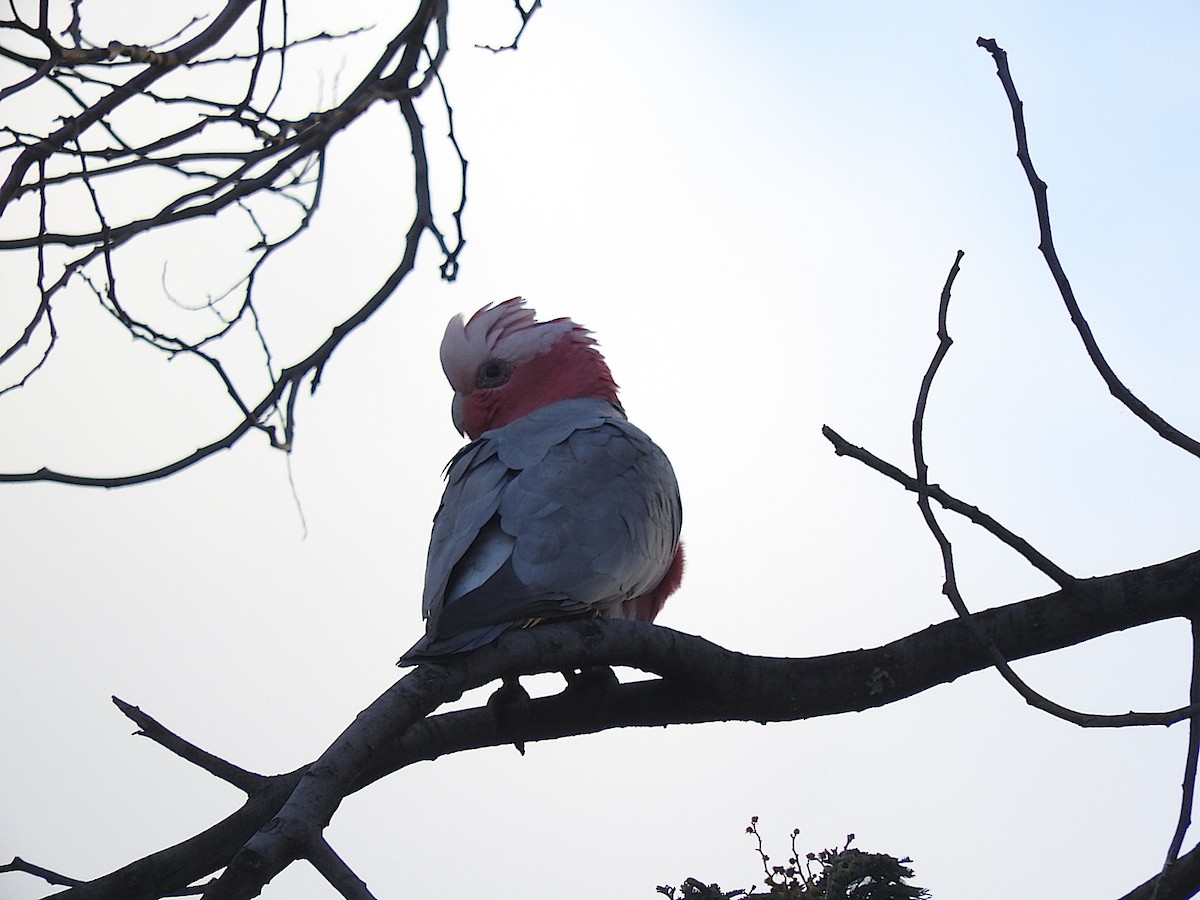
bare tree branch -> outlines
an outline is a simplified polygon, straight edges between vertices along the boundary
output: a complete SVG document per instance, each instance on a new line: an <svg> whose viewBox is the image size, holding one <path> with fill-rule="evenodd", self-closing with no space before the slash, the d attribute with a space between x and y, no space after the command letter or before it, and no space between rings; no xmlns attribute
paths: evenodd
<svg viewBox="0 0 1200 900"><path fill-rule="evenodd" d="M51 870L28 862L19 857L14 857L10 863L0 866L0 874L21 872L31 875L40 879L51 885L66 886L77 886L85 884L83 881L60 874Z"/></svg>
<svg viewBox="0 0 1200 900"><path fill-rule="evenodd" d="M308 859L323 877L347 900L375 900L367 886L338 855L322 837L309 851Z"/></svg>
<svg viewBox="0 0 1200 900"><path fill-rule="evenodd" d="M292 861L322 852L316 841L345 796L411 764L463 750L595 733L613 728L723 721L790 721L881 707L994 664L966 621L955 618L880 647L804 659L754 657L726 650L701 638L642 623L611 621L572 622L510 632L494 644L441 665L426 664L408 674L363 711L317 762L253 786L244 807L197 836L63 894L70 898L158 898L228 866L207 897L247 897ZM1190 615L1200 588L1199 552L1143 569L1079 581L1077 587L974 614L971 621L1009 660L1044 653L1137 625ZM631 666L660 677L626 683L591 681L583 688L529 701L517 727L501 721L486 707L423 717L442 702L502 677L607 665ZM1162 724L1187 718L1190 707L1151 721L1133 713L1129 723Z"/></svg>
<svg viewBox="0 0 1200 900"><path fill-rule="evenodd" d="M57 347L56 303L74 282L136 340L170 358L182 355L200 362L235 414L224 434L154 469L108 476L50 470L0 474L0 481L47 481L107 487L145 482L177 472L257 431L285 452L293 447L298 396L316 389L326 364L346 336L373 316L415 266L421 240L428 236L441 252L441 277L454 280L462 251L467 162L454 132L454 113L440 70L448 49L445 0L420 0L410 21L387 41L368 72L341 102L291 120L276 113L292 48L330 35L294 38L286 2L277 0L279 35L269 34L271 0L258 0L258 16L244 16L255 0L228 0L212 20L191 20L162 42L147 45L85 40L81 0L72 0L66 46L51 28L49 2L41 0L34 25L13 13L0 27L36 40L45 55L30 56L0 47L0 56L29 71L0 91L0 103L47 87L73 111L37 132L19 124L0 129L10 167L0 186L0 211L30 209L26 230L0 239L0 252L34 254L37 295L12 335L0 341L0 366L8 378L0 393L25 387ZM629 622L574 622L514 632L475 653L412 670L360 714L314 762L290 773L266 776L247 771L184 740L136 707L112 698L147 738L243 791L247 800L235 813L191 838L87 883L15 859L0 871L24 872L64 886L70 898L157 898L201 892L211 900L252 897L295 860L307 859L343 897L370 900L368 886L327 843L323 832L347 796L413 763L464 750L593 733L619 727L726 721L781 722L872 709L993 666L1031 705L1084 727L1169 725L1189 718L1191 727L1179 817L1163 870L1128 898L1172 900L1200 888L1199 851L1179 856L1191 820L1200 738L1200 629L1194 624L1200 587L1200 552L1142 569L1097 578L1077 579L994 519L930 483L922 428L933 380L951 344L946 316L961 251L945 283L939 307L939 342L920 387L913 421L914 477L823 429L838 454L856 458L917 494L918 505L942 552L946 592L958 617L883 646L807 659L770 659L735 653L697 637ZM301 360L278 363L253 293L264 266L308 228L320 207L330 140L379 107L399 113L413 154L413 212L389 276ZM1063 708L1030 689L1008 663L1127 628L1171 618L1191 618L1195 645L1190 705L1172 711L1087 714ZM163 228L221 215L231 216L253 232L252 264L214 298L190 304L162 285L174 310L193 309L207 318L196 334L163 325L123 295L125 252L139 237ZM931 499L982 526L1061 586L1055 593L983 612L969 612L957 586L952 547L932 510ZM1200 443L1171 426L1124 387L1100 352L1053 247L1046 194L1030 158L1022 110L1003 52L992 39L978 39L993 57L1011 105L1019 156L1034 194L1043 254L1090 357L1115 397L1165 439L1198 456ZM436 710L473 688L518 675L616 665L638 668L657 677L637 682L578 678L556 695L524 702L519 716L500 717L490 706L436 715ZM430 154L419 104L429 92L444 111L462 188L449 232L442 231L432 203ZM244 80L227 93L171 95L161 81L171 71L218 64L235 67ZM179 189L134 213L108 206L107 187L148 172L170 175ZM246 387L221 356L222 339L251 328L265 380ZM148 136L120 117L141 102L191 115ZM58 198L74 187L91 203L86 224L58 215ZM262 213L259 201L274 201L294 214L288 227L276 230ZM541 1L515 2L522 23L511 44L489 50L514 50ZM236 31L255 52L213 51ZM232 129L238 139L214 144L221 129Z"/></svg>
<svg viewBox="0 0 1200 900"><path fill-rule="evenodd" d="M542 4L540 0L534 0L527 10L520 0L513 0L513 4L521 20L521 25L510 43L502 46L494 46L482 44L475 44L476 48L488 50L495 53L511 50L517 50L519 41L523 35L532 17Z"/></svg>
<svg viewBox="0 0 1200 900"><path fill-rule="evenodd" d="M409 22L388 41L365 76L336 106L291 121L274 115L289 49L314 37L291 39L283 0L258 0L259 14L251 25L258 52L218 57L247 71L239 96L169 96L153 92L157 82L166 72L217 62L199 56L234 34L251 0L231 0L200 33L174 47L140 48L113 41L104 48L63 48L49 30L14 19L0 25L32 35L46 47L47 59L22 58L38 77L9 86L11 94L50 84L65 92L79 111L45 137L9 131L14 158L0 191L0 211L30 191L38 191L42 212L27 234L0 238L0 252L37 252L40 297L12 338L0 342L0 371L12 372L7 389L24 388L57 345L54 304L77 276L100 305L135 338L170 359L182 355L201 361L214 376L213 387L231 401L235 417L224 433L169 462L142 471L104 475L59 471L45 466L33 471L0 473L0 481L49 481L110 488L158 479L188 467L256 431L285 452L294 445L296 405L302 386L315 391L323 368L343 339L379 309L414 267L422 238L429 235L442 251L441 277L454 280L464 242L462 220L466 197L466 162L453 131L453 112L439 72L447 51L446 0L421 0ZM394 104L406 126L413 156L413 215L391 275L349 315L320 329L330 336L300 360L277 367L253 297L259 273L276 252L308 229L319 207L328 143L379 104ZM199 334L186 335L133 312L121 296L117 277L127 249L143 235L202 218L241 214L259 237L246 276L216 299L196 307L215 328L194 321ZM459 160L461 192L448 235L437 224L429 187L430 163L417 102L433 83L450 122L448 143ZM146 169L170 172L186 186L140 214L113 216L99 185L141 174ZM173 117L171 129L151 139L126 140L118 113L133 102L188 109L195 120L181 129ZM235 377L222 355L222 339L247 328L261 347L261 375L251 385L247 376ZM56 197L71 186L82 187L90 199L96 225L69 232L55 227ZM270 237L256 210L266 202L291 206L293 222L284 233ZM266 34L266 10L278 1L282 38L273 44ZM273 83L263 84L263 60L273 53L279 60ZM45 349L32 361L23 352L37 335L44 335ZM120 65L138 67L127 79L110 78ZM78 5L68 31L81 31ZM225 144L213 148L217 128ZM185 308L164 291L176 311ZM98 67L106 78L88 73Z"/></svg>
<svg viewBox="0 0 1200 900"><path fill-rule="evenodd" d="M1033 193L1040 237L1039 247L1080 337L1094 366L1104 380L1111 394L1164 439L1195 456L1200 456L1200 442L1175 428L1131 392L1122 382L1105 359L1077 302L1068 278L1055 250L1051 231L1046 184L1036 173L1029 150L1022 103L1016 89L1008 66L1007 55L994 39L979 37L976 44L991 54L997 66L997 72L1011 106L1017 146L1017 154Z"/></svg>
<svg viewBox="0 0 1200 900"><path fill-rule="evenodd" d="M1124 896L1119 900L1189 900L1200 892L1200 847L1196 847L1186 855L1180 858L1170 870L1156 875Z"/></svg>
<svg viewBox="0 0 1200 900"><path fill-rule="evenodd" d="M262 786L265 777L236 766L204 750L176 735L137 707L113 696L112 701L124 715L138 725L139 729L135 734L146 737L183 759L203 769L210 774L250 794Z"/></svg>
<svg viewBox="0 0 1200 900"><path fill-rule="evenodd" d="M1178 857L1185 837L1192 821L1192 813L1197 777L1197 762L1200 755L1200 713L1192 716L1189 725L1189 737L1184 774L1181 790L1180 810L1175 831L1169 847L1160 877L1155 885L1151 900L1158 898L1170 880L1172 871L1179 863ZM1193 618L1192 623L1192 672L1189 696L1190 702L1195 706L1200 706L1200 620Z"/></svg>
<svg viewBox="0 0 1200 900"><path fill-rule="evenodd" d="M934 484L921 485L918 480L859 446L852 444L827 425L823 425L822 433L832 444L837 455L850 457L863 463L894 481L910 491L929 496L945 508L961 515L983 528L1026 559L1029 563L1055 581L1061 588L1074 584L1075 578L1047 558L1026 541L977 507L968 504L947 493L940 485Z"/></svg>
<svg viewBox="0 0 1200 900"><path fill-rule="evenodd" d="M1008 684L1032 707L1082 727L1125 727L1133 725L1170 724L1180 719L1180 711L1165 713L1129 713L1117 715L1103 715L1076 711L1056 703L1033 689L1013 671L1006 656L977 625L958 588L952 545L934 515L930 502L933 491L928 480L928 468L924 448L924 419L934 379L953 342L948 330L948 314L952 288L964 253L960 249L952 265L941 293L938 311L938 344L920 385L912 427L912 441L916 478L912 479L863 450L851 455L879 463L872 466L903 484L917 494L917 502L928 529L935 539L942 557L945 577L943 592L977 641L987 650L993 665ZM972 507L967 507L973 521L989 522L989 530L1048 574L1062 571L1023 540L1013 535ZM826 425L824 432L840 453L856 451ZM1080 582L1067 575L1063 590L1068 593ZM1184 713L1190 716L1200 708L1194 700Z"/></svg>

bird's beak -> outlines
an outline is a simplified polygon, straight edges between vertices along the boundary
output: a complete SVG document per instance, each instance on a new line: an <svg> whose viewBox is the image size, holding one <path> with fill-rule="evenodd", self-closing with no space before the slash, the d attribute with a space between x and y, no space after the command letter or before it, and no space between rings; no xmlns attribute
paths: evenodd
<svg viewBox="0 0 1200 900"><path fill-rule="evenodd" d="M455 392L453 396L451 410L451 415L454 426L461 436L465 436L465 432L463 423L464 409L464 398L461 393Z"/></svg>

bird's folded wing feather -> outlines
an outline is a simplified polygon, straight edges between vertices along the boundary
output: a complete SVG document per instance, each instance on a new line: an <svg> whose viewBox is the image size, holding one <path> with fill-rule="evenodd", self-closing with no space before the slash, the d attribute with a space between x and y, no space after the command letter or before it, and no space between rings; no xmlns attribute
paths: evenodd
<svg viewBox="0 0 1200 900"><path fill-rule="evenodd" d="M448 467L448 483L434 524L429 553L423 606L430 620L425 649L439 645L469 650L496 637L498 626L519 625L531 619L608 611L624 600L654 589L670 563L679 537L681 510L674 472L662 451L614 407L602 401L571 400L547 406L501 429L489 432L460 452Z"/></svg>

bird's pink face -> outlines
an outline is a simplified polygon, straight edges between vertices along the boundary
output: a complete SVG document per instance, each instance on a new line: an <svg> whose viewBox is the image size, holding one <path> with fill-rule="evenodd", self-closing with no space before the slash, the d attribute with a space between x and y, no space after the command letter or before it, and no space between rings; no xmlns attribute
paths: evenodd
<svg viewBox="0 0 1200 900"><path fill-rule="evenodd" d="M565 318L540 323L518 297L501 304L478 311L465 326L458 317L449 324L441 352L443 367L455 393L451 411L456 429L474 439L489 430L505 426L543 406L563 400L591 397L617 402L616 386L604 360L586 331Z"/></svg>

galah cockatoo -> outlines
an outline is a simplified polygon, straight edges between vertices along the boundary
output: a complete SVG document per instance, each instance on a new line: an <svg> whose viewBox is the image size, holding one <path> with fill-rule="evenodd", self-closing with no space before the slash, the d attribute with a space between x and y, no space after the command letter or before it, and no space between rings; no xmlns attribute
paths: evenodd
<svg viewBox="0 0 1200 900"><path fill-rule="evenodd" d="M440 350L442 367L454 391L452 418L457 429L472 439L447 465L447 484L431 532L423 599L426 635L399 660L402 666L479 648L510 629L549 620L592 616L652 621L682 580L681 500L673 469L661 449L626 419L611 372L588 331L565 317L539 323L520 297L482 308L465 323L460 315L449 322Z"/></svg>

